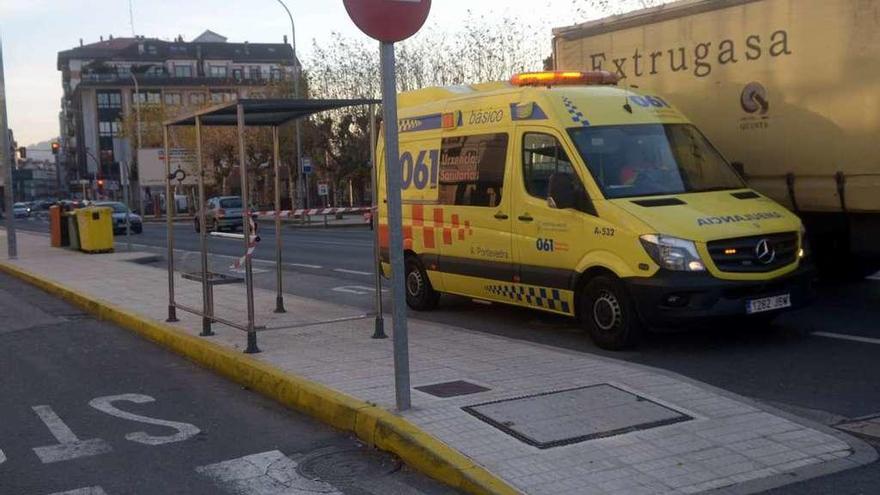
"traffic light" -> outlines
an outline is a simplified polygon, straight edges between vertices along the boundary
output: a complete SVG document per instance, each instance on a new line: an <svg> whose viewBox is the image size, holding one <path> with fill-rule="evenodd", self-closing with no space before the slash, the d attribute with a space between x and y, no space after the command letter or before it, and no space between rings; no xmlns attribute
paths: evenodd
<svg viewBox="0 0 880 495"><path fill-rule="evenodd" d="M103 194L104 190L105 180L103 179L98 179L97 182L97 189L99 193Z"/></svg>
<svg viewBox="0 0 880 495"><path fill-rule="evenodd" d="M27 158L27 148L25 147L20 147L18 148L19 158L23 160Z"/></svg>
<svg viewBox="0 0 880 495"><path fill-rule="evenodd" d="M51 149L53 154L56 155L59 153L60 147L60 143L56 142L52 142L51 145Z"/></svg>

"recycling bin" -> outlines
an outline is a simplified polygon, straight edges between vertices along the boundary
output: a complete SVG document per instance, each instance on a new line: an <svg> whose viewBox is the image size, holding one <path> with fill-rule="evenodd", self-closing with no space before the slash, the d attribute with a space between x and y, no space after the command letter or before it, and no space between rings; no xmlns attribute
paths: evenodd
<svg viewBox="0 0 880 495"><path fill-rule="evenodd" d="M80 209L75 211L79 236L79 247L81 251L88 253L98 253L113 252L114 243L112 213L112 208L104 207L90 207Z"/></svg>

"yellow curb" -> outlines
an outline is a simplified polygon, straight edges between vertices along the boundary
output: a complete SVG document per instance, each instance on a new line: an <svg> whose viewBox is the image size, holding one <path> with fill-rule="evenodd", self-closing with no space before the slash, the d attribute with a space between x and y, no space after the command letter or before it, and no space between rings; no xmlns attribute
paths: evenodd
<svg viewBox="0 0 880 495"><path fill-rule="evenodd" d="M108 303L82 295L74 290L8 263L0 262L0 271L25 281L45 291L62 298L105 320L133 331L239 384L341 430L352 432L369 445L394 453L410 466L427 475L452 487L474 495L521 495L522 493L464 455L448 446L410 422L384 409L352 397L320 384L286 372L275 366L191 335L182 333L175 327L140 316Z"/></svg>

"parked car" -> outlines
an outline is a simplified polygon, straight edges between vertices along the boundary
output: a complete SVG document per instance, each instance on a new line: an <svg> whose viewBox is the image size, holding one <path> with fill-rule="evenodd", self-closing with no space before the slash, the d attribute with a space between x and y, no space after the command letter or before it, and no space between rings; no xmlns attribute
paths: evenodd
<svg viewBox="0 0 880 495"><path fill-rule="evenodd" d="M124 234L126 231L126 213L128 213L131 233L140 234L143 230L143 225L142 218L138 215L130 211L128 207L124 204L119 202L97 202L92 206L105 207L109 207L113 209L112 218L114 234Z"/></svg>
<svg viewBox="0 0 880 495"><path fill-rule="evenodd" d="M31 212L31 208L29 204L23 202L13 203L14 218L25 218L29 217Z"/></svg>
<svg viewBox="0 0 880 495"><path fill-rule="evenodd" d="M242 213L242 199L237 196L223 196L208 199L205 206L205 220L207 231L218 231L227 230L234 231L243 228ZM199 215L196 215L194 222L194 228L196 232L200 232L200 222Z"/></svg>

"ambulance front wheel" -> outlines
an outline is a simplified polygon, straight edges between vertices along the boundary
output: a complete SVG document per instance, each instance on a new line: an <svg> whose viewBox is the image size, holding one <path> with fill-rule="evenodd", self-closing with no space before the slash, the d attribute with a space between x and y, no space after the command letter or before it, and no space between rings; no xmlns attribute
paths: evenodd
<svg viewBox="0 0 880 495"><path fill-rule="evenodd" d="M406 301L408 306L414 310L419 311L427 311L436 308L439 301L440 294L434 290L426 272L417 257L413 256L407 256L405 263L405 273Z"/></svg>
<svg viewBox="0 0 880 495"><path fill-rule="evenodd" d="M642 326L629 295L619 279L609 276L602 275L592 279L584 287L580 299L579 315L594 342L598 347L608 350L622 350L635 346L642 333Z"/></svg>

